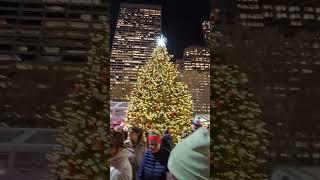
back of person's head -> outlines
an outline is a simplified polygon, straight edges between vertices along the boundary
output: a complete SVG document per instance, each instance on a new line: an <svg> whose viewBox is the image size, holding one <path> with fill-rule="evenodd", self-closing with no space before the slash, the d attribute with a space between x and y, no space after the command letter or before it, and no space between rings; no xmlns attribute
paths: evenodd
<svg viewBox="0 0 320 180"><path fill-rule="evenodd" d="M138 141L136 142L140 143L142 143L140 142L144 143L143 136L143 129L138 127L134 127L130 130L133 132L137 134L138 136Z"/></svg>
<svg viewBox="0 0 320 180"><path fill-rule="evenodd" d="M206 180L210 178L210 132L205 128L201 127L185 139L175 146L175 147L171 152L168 163L168 168L171 173L178 179L189 179Z"/></svg>
<svg viewBox="0 0 320 180"><path fill-rule="evenodd" d="M111 147L118 148L116 149L120 148L124 148L124 139L125 141L124 134L120 131L111 131Z"/></svg>
<svg viewBox="0 0 320 180"><path fill-rule="evenodd" d="M164 131L164 134L170 134L169 129L167 127Z"/></svg>

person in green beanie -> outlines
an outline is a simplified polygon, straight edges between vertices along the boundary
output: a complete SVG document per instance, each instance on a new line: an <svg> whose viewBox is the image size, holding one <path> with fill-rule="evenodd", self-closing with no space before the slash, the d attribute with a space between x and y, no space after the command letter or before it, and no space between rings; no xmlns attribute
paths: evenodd
<svg viewBox="0 0 320 180"><path fill-rule="evenodd" d="M171 152L168 162L168 168L170 172L167 179L188 180L210 180L210 134L208 130L204 127L200 127L194 132L181 142L175 146L175 147Z"/></svg>

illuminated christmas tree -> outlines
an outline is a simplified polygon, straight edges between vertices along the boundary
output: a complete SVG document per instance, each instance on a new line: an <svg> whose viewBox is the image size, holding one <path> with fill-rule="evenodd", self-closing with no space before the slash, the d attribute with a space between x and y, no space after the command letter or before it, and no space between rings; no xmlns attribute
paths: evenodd
<svg viewBox="0 0 320 180"><path fill-rule="evenodd" d="M158 47L156 47L150 59L144 67L139 71L137 81L129 97L127 123L131 126L137 126L147 130L154 128L162 130L163 126L169 128L175 143L181 139L182 132L190 130L193 116L193 105L191 95L187 89L187 85L179 80L178 72L175 65L170 61L170 57L165 46L164 39L160 38L158 40Z"/></svg>
<svg viewBox="0 0 320 180"><path fill-rule="evenodd" d="M61 126L58 130L58 134L57 139L61 147L56 149L52 154L47 156L51 162L50 167L50 179L81 179L94 180L99 177L103 179L109 179L109 126L109 100L108 96L109 90L109 57L110 53L109 44L109 26L105 25L102 32L92 34L92 44L89 52L87 64L83 68L78 76L78 82L74 87L73 92L69 94L64 104L63 108L53 107L53 119L59 122Z"/></svg>

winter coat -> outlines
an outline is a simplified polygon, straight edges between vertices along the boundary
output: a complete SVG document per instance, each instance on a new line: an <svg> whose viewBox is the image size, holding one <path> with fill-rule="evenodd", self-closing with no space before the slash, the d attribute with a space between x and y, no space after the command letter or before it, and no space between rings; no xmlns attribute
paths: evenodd
<svg viewBox="0 0 320 180"><path fill-rule="evenodd" d="M120 175L121 177L121 172L119 170L114 167L110 166L110 180L115 180L119 179Z"/></svg>
<svg viewBox="0 0 320 180"><path fill-rule="evenodd" d="M130 139L126 139L124 142L124 147L127 148L132 149L133 148L132 145L132 141L131 143Z"/></svg>
<svg viewBox="0 0 320 180"><path fill-rule="evenodd" d="M169 134L165 134L162 139L162 144L163 148L165 148L169 150L170 152L172 149L172 145L173 147L172 143L172 139L170 135Z"/></svg>
<svg viewBox="0 0 320 180"><path fill-rule="evenodd" d="M145 145L141 142L134 146L133 151L133 156L129 157L129 159L133 169L133 180L137 179L136 176L137 173L140 168L143 157L145 150Z"/></svg>
<svg viewBox="0 0 320 180"><path fill-rule="evenodd" d="M128 158L130 156L130 152L124 149L123 149L115 156L111 158L110 159L110 180L132 180L132 168Z"/></svg>
<svg viewBox="0 0 320 180"><path fill-rule="evenodd" d="M140 170L139 169L138 175L140 180L166 180L166 174L168 171L167 164L170 153L168 150L164 149L159 149L161 150L157 153L152 153L148 148L144 154L144 155Z"/></svg>
<svg viewBox="0 0 320 180"><path fill-rule="evenodd" d="M201 127L191 134L186 138L176 145L174 149L171 151L168 163L168 168L173 175L178 179L185 180L210 180L210 135L209 131L205 128Z"/></svg>

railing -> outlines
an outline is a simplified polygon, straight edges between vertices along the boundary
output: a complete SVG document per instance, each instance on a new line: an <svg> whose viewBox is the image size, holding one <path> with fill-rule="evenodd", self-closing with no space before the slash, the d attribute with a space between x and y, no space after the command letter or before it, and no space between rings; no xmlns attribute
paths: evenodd
<svg viewBox="0 0 320 180"><path fill-rule="evenodd" d="M21 180L30 180L41 179L48 175L48 161L45 155L49 153L55 148L59 148L55 140L56 130L52 129L25 128L0 128L0 179Z"/></svg>

